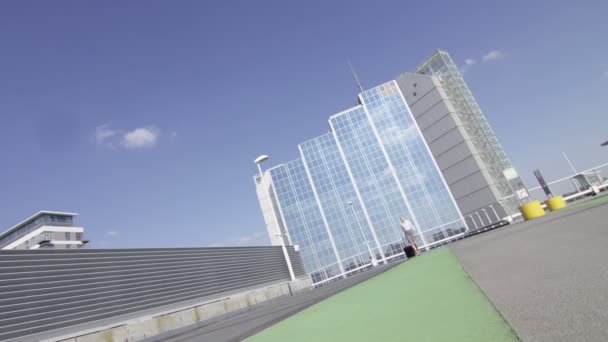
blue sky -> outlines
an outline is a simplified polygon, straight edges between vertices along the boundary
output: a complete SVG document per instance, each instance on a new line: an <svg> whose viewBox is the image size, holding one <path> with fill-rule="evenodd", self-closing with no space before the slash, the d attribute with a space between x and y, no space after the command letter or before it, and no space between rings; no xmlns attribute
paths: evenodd
<svg viewBox="0 0 608 342"><path fill-rule="evenodd" d="M598 145L608 139L608 26L606 1L582 1L559 5L552 1L467 2L437 1L411 3L404 1L261 2L151 1L19 1L0 1L0 227L7 228L41 209L77 212L93 247L201 246L268 243L252 180L256 169L252 159L263 153L272 156L267 166L297 158L296 144L326 132L328 116L354 105L357 89L346 61L351 60L365 87L383 83L418 65L437 48L445 48L466 71L464 76L514 164L528 181L533 184L532 169L540 168L548 180L568 173L561 152L566 151L578 167L585 168L608 161L608 149Z"/></svg>

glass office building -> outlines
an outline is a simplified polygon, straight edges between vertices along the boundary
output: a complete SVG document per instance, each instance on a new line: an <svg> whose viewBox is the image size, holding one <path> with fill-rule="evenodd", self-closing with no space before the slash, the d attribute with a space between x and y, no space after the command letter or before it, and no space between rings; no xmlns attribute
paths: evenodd
<svg viewBox="0 0 608 342"><path fill-rule="evenodd" d="M329 117L330 132L299 144L300 159L270 168L264 172L265 183L259 176L255 177L260 202L263 208L273 208L278 227L267 226L272 237L278 229L282 232L286 242L300 246L305 268L312 276L315 283L331 280L368 267L375 261L383 262L403 255L404 238L399 225L400 214L407 216L417 229L416 238L420 247L431 247L463 234L467 228L460 212L441 174L396 82L392 81L360 93L358 100L359 105Z"/></svg>

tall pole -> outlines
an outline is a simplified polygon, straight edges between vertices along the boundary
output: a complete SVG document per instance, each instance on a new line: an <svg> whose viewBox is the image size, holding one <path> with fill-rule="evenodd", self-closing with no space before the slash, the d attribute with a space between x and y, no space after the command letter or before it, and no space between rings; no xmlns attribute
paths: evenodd
<svg viewBox="0 0 608 342"><path fill-rule="evenodd" d="M365 91L364 90L362 85L352 65L350 61L348 61L349 66L354 77L356 81L358 87L360 91L361 92Z"/></svg>
<svg viewBox="0 0 608 342"><path fill-rule="evenodd" d="M563 152L563 154L565 158L572 170L575 175L577 174L577 172L572 163L569 159L565 152Z"/></svg>
<svg viewBox="0 0 608 342"><path fill-rule="evenodd" d="M281 242L281 246L284 257L287 264L291 280L292 281L296 280L289 255L287 249L285 245L283 232L280 231L280 227L277 221L277 225L279 228L279 234L275 235L279 237ZM256 164L258 168L262 185L264 189L267 193L270 201L271 199L270 192L270 188L266 186L264 176L261 167L261 163L269 157L264 158L260 158L256 159ZM273 207L273 212L276 220L276 214Z"/></svg>
<svg viewBox="0 0 608 342"><path fill-rule="evenodd" d="M287 264L291 280L291 281L295 281L296 280L289 255L284 241L283 234L278 234L278 237L280 237L282 250Z"/></svg>
<svg viewBox="0 0 608 342"><path fill-rule="evenodd" d="M563 154L565 158L572 170L575 177L577 174L577 172L572 163L569 159L565 152L563 152ZM573 178L571 177L570 179L573 186L575 192L579 190Z"/></svg>
<svg viewBox="0 0 608 342"><path fill-rule="evenodd" d="M363 230L363 229L357 216L353 206L353 202L351 200L348 204L357 223L359 229L361 233L369 253L371 258L372 258L372 264L374 267L377 263L374 254L373 254Z"/></svg>

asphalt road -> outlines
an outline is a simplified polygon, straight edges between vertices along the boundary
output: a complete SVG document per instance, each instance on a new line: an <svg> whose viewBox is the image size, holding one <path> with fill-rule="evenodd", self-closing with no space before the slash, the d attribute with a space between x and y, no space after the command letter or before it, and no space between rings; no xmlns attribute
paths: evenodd
<svg viewBox="0 0 608 342"><path fill-rule="evenodd" d="M366 280L399 264L399 261L391 264L374 269L324 286L313 291L306 291L294 294L294 296L283 297L259 304L248 310L210 320L197 325L190 326L146 339L145 342L160 341L185 342L212 341L216 342L229 341L240 341L306 308L331 296Z"/></svg>
<svg viewBox="0 0 608 342"><path fill-rule="evenodd" d="M460 241L450 246L465 269L524 341L608 341L608 203L604 203L555 213L539 219L503 228Z"/></svg>

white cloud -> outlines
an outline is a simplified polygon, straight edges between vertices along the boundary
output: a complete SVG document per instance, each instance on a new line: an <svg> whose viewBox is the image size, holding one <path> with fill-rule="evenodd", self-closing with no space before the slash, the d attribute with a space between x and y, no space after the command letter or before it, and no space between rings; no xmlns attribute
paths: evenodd
<svg viewBox="0 0 608 342"><path fill-rule="evenodd" d="M465 73L470 67L477 63L477 61L476 60L471 58L467 58L464 63L465 63L460 69L461 73Z"/></svg>
<svg viewBox="0 0 608 342"><path fill-rule="evenodd" d="M493 50L482 56L482 58L481 58L483 62L486 62L502 58L505 55L499 50Z"/></svg>
<svg viewBox="0 0 608 342"><path fill-rule="evenodd" d="M95 138L96 144L101 145L103 145L106 141L108 139L114 136L119 133L119 130L111 129L109 125L110 124L102 124L104 125L97 126L95 129Z"/></svg>
<svg viewBox="0 0 608 342"><path fill-rule="evenodd" d="M118 231L114 230L107 231L107 235L112 237L116 237L120 235Z"/></svg>
<svg viewBox="0 0 608 342"><path fill-rule="evenodd" d="M178 137L178 132L176 131L172 131L170 135L172 137L170 138L174 138Z"/></svg>
<svg viewBox="0 0 608 342"><path fill-rule="evenodd" d="M460 67L460 71L464 74L467 70L480 61L485 63L491 61L499 59L503 57L504 57L504 53L502 51L498 50L493 50L483 55L478 59L472 58L466 58L463 65Z"/></svg>
<svg viewBox="0 0 608 342"><path fill-rule="evenodd" d="M153 126L137 128L132 131L128 132L124 134L122 143L125 147L133 149L149 147L155 146L157 142L160 135L160 130Z"/></svg>
<svg viewBox="0 0 608 342"><path fill-rule="evenodd" d="M109 124L104 124L96 127L94 135L95 143L113 149L121 146L125 148L132 149L151 147L156 145L160 136L160 129L155 126L149 126L136 128L130 131L123 129L117 129L111 128ZM170 136L173 138L177 137L177 131L173 131Z"/></svg>

